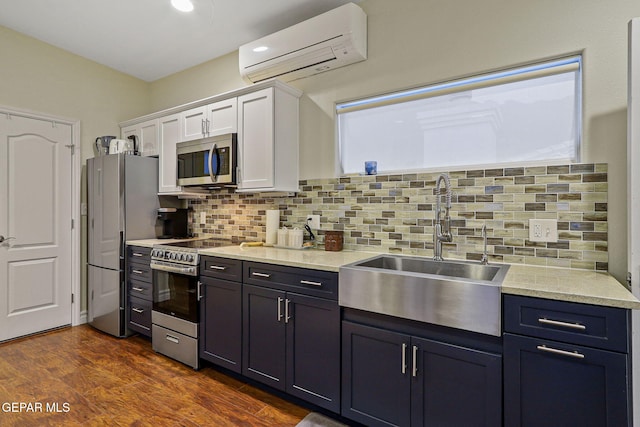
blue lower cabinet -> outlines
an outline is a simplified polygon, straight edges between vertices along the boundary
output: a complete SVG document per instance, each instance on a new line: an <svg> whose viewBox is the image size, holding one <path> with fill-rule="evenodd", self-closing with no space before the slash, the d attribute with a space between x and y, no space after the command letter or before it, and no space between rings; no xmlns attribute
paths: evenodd
<svg viewBox="0 0 640 427"><path fill-rule="evenodd" d="M521 296L505 295L503 299L504 329L503 341L504 373L504 422L506 427L561 426L623 427L631 425L630 350L630 310L625 309Z"/></svg>
<svg viewBox="0 0 640 427"><path fill-rule="evenodd" d="M347 321L343 321L342 332L343 338L342 415L369 426L500 426L502 422L502 363L500 355Z"/></svg>
<svg viewBox="0 0 640 427"><path fill-rule="evenodd" d="M542 339L510 334L504 334L504 383L505 405L504 419L506 427L556 426L609 427L630 426L628 372L629 364L628 355L620 353Z"/></svg>
<svg viewBox="0 0 640 427"><path fill-rule="evenodd" d="M200 276L202 297L200 303L200 311L201 319L200 328L199 353L201 358L235 372L241 373L242 347L242 290L241 283L209 277Z"/></svg>
<svg viewBox="0 0 640 427"><path fill-rule="evenodd" d="M340 409L340 311L337 301L257 286L245 284L243 288L243 375L329 410L339 413Z"/></svg>

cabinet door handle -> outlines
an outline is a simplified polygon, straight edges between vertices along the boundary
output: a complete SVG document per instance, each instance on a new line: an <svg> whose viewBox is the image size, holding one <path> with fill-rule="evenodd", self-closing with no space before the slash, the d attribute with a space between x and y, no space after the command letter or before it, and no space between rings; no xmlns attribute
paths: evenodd
<svg viewBox="0 0 640 427"><path fill-rule="evenodd" d="M133 271L132 269L132 273L137 274L144 274L144 272L143 271L134 269Z"/></svg>
<svg viewBox="0 0 640 427"><path fill-rule="evenodd" d="M271 276L271 274L260 273L256 272L252 272L253 277L254 276L266 278L270 278Z"/></svg>
<svg viewBox="0 0 640 427"><path fill-rule="evenodd" d="M206 122L206 130L207 136L209 135L210 131L210 121L207 117Z"/></svg>
<svg viewBox="0 0 640 427"><path fill-rule="evenodd" d="M145 312L143 311L145 310L134 307L132 307L132 311L137 312L135 313L141 314Z"/></svg>
<svg viewBox="0 0 640 427"><path fill-rule="evenodd" d="M202 286L202 282L198 281L197 284L197 301L200 301L202 297L202 292L201 290Z"/></svg>
<svg viewBox="0 0 640 427"><path fill-rule="evenodd" d="M131 289L137 292L144 292L145 290L144 288L136 287L132 287Z"/></svg>
<svg viewBox="0 0 640 427"><path fill-rule="evenodd" d="M287 299L285 299L285 323L288 323L291 318L290 313L290 301L287 297Z"/></svg>
<svg viewBox="0 0 640 427"><path fill-rule="evenodd" d="M176 344L179 344L179 338L176 337L172 335L166 334L166 340L167 340Z"/></svg>
<svg viewBox="0 0 640 427"><path fill-rule="evenodd" d="M279 297L277 299L277 321L280 322L283 316L282 315L281 303L283 302L283 298Z"/></svg>
<svg viewBox="0 0 640 427"><path fill-rule="evenodd" d="M321 282L317 282L304 280L300 280L300 283L303 284L317 286L321 287L322 285L322 283Z"/></svg>
<svg viewBox="0 0 640 427"><path fill-rule="evenodd" d="M413 357L412 372L412 376L415 377L417 376L417 359L418 353L417 355L418 349L418 347L414 345L413 348Z"/></svg>
<svg viewBox="0 0 640 427"><path fill-rule="evenodd" d="M134 253L136 252L132 253L132 256L137 257L143 257L144 255L145 254L138 253Z"/></svg>
<svg viewBox="0 0 640 427"><path fill-rule="evenodd" d="M225 271L227 268L228 267L213 265L209 266L210 269L221 271Z"/></svg>
<svg viewBox="0 0 640 427"><path fill-rule="evenodd" d="M580 353L576 351L572 352L548 347L545 345L540 345L536 347L538 350L555 354L560 355L567 356L580 359L584 359L585 355Z"/></svg>
<svg viewBox="0 0 640 427"><path fill-rule="evenodd" d="M561 321L557 321L544 318L539 318L538 321L540 323L549 325L556 326L564 327L583 331L586 330L586 326L578 323L570 323Z"/></svg>
<svg viewBox="0 0 640 427"><path fill-rule="evenodd" d="M407 345L406 343L402 343L402 356L401 373L404 375L406 372L407 365L406 362L406 353Z"/></svg>
<svg viewBox="0 0 640 427"><path fill-rule="evenodd" d="M205 123L204 119L201 119L201 132L204 137L205 135Z"/></svg>

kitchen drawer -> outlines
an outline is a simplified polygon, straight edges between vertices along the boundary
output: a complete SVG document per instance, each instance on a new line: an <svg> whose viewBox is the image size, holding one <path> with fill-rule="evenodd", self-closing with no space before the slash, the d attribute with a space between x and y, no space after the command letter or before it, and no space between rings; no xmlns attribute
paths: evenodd
<svg viewBox="0 0 640 427"><path fill-rule="evenodd" d="M135 297L130 295L129 300L129 328L146 336L151 336L151 320L152 302L150 301Z"/></svg>
<svg viewBox="0 0 640 427"><path fill-rule="evenodd" d="M139 246L127 246L127 255L130 262L136 262L149 264L150 260L150 255L152 248L143 247Z"/></svg>
<svg viewBox="0 0 640 427"><path fill-rule="evenodd" d="M503 295L503 316L504 330L508 332L598 348L619 351L625 353L629 351L629 333L630 315L629 310L616 308L577 303L509 295Z"/></svg>
<svg viewBox="0 0 640 427"><path fill-rule="evenodd" d="M244 262L244 283L250 284L299 293L307 295L336 300L338 299L338 273L300 268L250 262Z"/></svg>
<svg viewBox="0 0 640 427"><path fill-rule="evenodd" d="M149 301L152 301L153 296L152 283L136 280L129 279L128 282L128 291L131 296Z"/></svg>
<svg viewBox="0 0 640 427"><path fill-rule="evenodd" d="M241 282L242 280L242 261L232 259L206 256L202 256L200 262L200 275L222 279L230 281Z"/></svg>
<svg viewBox="0 0 640 427"><path fill-rule="evenodd" d="M152 270L149 264L137 264L129 263L127 267L128 276L127 276L129 280L133 280L142 281L146 282L151 283L152 279Z"/></svg>

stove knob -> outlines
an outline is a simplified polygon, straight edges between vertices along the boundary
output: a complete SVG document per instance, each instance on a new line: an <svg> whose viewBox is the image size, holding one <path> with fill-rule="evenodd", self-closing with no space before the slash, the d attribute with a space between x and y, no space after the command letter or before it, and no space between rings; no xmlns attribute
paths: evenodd
<svg viewBox="0 0 640 427"><path fill-rule="evenodd" d="M193 262L194 260L194 259L193 255L188 255L187 257L187 261L189 262Z"/></svg>
<svg viewBox="0 0 640 427"><path fill-rule="evenodd" d="M177 258L175 259L182 261L184 257L184 254L180 253L178 255L177 253Z"/></svg>

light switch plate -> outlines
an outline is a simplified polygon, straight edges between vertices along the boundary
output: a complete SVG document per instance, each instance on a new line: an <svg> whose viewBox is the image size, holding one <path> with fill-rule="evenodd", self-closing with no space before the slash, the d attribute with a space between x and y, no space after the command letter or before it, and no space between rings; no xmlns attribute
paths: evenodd
<svg viewBox="0 0 640 427"><path fill-rule="evenodd" d="M558 242L557 220L553 219L529 219L529 240L533 242Z"/></svg>

